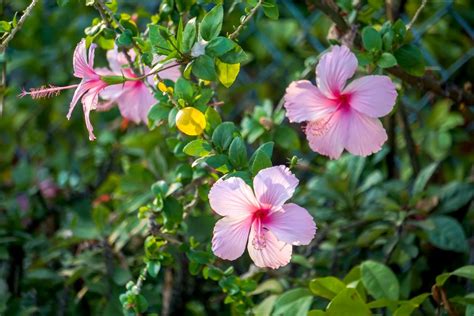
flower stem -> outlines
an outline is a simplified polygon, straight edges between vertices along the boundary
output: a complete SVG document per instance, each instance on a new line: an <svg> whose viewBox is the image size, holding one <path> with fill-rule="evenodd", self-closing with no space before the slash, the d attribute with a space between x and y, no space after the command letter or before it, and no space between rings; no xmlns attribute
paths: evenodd
<svg viewBox="0 0 474 316"><path fill-rule="evenodd" d="M253 8L240 24L235 31L231 34L230 34L228 38L232 40L236 38L240 33L243 28L249 21L257 11L262 4L263 2L263 0L259 0L255 7Z"/></svg>

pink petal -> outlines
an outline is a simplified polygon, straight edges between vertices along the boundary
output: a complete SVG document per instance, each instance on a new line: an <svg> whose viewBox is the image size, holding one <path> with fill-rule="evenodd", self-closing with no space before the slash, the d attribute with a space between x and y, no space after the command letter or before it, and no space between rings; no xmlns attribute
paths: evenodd
<svg viewBox="0 0 474 316"><path fill-rule="evenodd" d="M139 81L137 82L131 82L126 84L122 94L121 94L117 100L118 105L122 116L138 124L139 122L147 123L148 120L147 115L150 109L157 101L148 89L144 83Z"/></svg>
<svg viewBox="0 0 474 316"><path fill-rule="evenodd" d="M79 84L75 91L71 102L69 106L69 110L67 114L67 119L69 120L76 105L79 100L90 87L89 86L88 82L84 80L82 80Z"/></svg>
<svg viewBox="0 0 474 316"><path fill-rule="evenodd" d="M360 156L367 156L380 150L387 139L387 135L385 130L379 119L370 117L353 109L350 113L350 120L349 127L347 131L347 139L345 147L352 154Z"/></svg>
<svg viewBox="0 0 474 316"><path fill-rule="evenodd" d="M98 102L98 98L100 90L104 88L101 86L97 85L86 92L82 98L84 117L87 129L89 133L89 140L92 141L96 139L96 138L93 132L93 127L90 121L90 113L92 110L96 110Z"/></svg>
<svg viewBox="0 0 474 316"><path fill-rule="evenodd" d="M212 241L212 249L215 255L223 259L230 260L234 260L240 257L244 252L251 225L252 219L251 217L236 219L229 217L224 217L217 222L214 229L214 233Z"/></svg>
<svg viewBox="0 0 474 316"><path fill-rule="evenodd" d="M96 50L97 45L93 43L92 43L89 48L88 61L89 66L92 68L93 68L94 64L95 48Z"/></svg>
<svg viewBox="0 0 474 316"><path fill-rule="evenodd" d="M124 53L123 52L119 52L117 47L115 46L113 50L109 50L106 55L108 60L110 69L117 75L121 74L125 66L129 64L127 59ZM128 53L133 62L135 58L135 54L133 50L130 50Z"/></svg>
<svg viewBox="0 0 474 316"><path fill-rule="evenodd" d="M123 84L116 84L114 85L110 85L103 89L100 94L100 97L105 100L115 100L119 98L125 90L125 85Z"/></svg>
<svg viewBox="0 0 474 316"><path fill-rule="evenodd" d="M163 79L168 79L174 81L176 81L180 76L181 78L181 73L178 64L174 61L169 61L169 60L165 62L164 63L161 68L165 68L173 66L176 66L159 72L159 76ZM159 63L166 58L166 56L156 55L153 60L153 64L157 64ZM150 70L146 71L145 72L145 73L149 71Z"/></svg>
<svg viewBox="0 0 474 316"><path fill-rule="evenodd" d="M306 245L310 243L316 232L316 226L312 217L307 210L293 203L284 204L281 211L277 211L270 214L268 219L265 224L265 225L276 237L279 241L294 245Z"/></svg>
<svg viewBox="0 0 474 316"><path fill-rule="evenodd" d="M310 82L306 80L292 82L286 90L286 93L284 97L285 102L284 105L286 109L286 116L289 118L290 122L299 122L317 120L331 113L336 109L337 103L333 100L329 99L319 91L319 89Z"/></svg>
<svg viewBox="0 0 474 316"><path fill-rule="evenodd" d="M254 179L253 183L256 197L262 207L274 208L280 206L293 195L295 189L299 182L297 178L291 172L287 167L280 165L260 170Z"/></svg>
<svg viewBox="0 0 474 316"><path fill-rule="evenodd" d="M343 89L347 80L353 76L357 68L358 63L355 55L345 46L333 46L330 52L324 54L316 67L317 85L321 92L329 98L335 98L339 96Z"/></svg>
<svg viewBox="0 0 474 316"><path fill-rule="evenodd" d="M209 193L209 200L211 208L217 213L222 216L228 216L236 219L250 216L253 212L259 208L258 203L251 189L241 178L233 177L225 180L221 179L214 184Z"/></svg>
<svg viewBox="0 0 474 316"><path fill-rule="evenodd" d="M175 66L173 67L159 72L160 77L163 79L168 79L174 81L175 81L182 76L181 75L180 69L177 63L175 62L171 62L173 63L166 64L165 68L166 67L168 67Z"/></svg>
<svg viewBox="0 0 474 316"><path fill-rule="evenodd" d="M97 79L98 75L95 72L92 67L88 62L86 50L86 44L83 38L80 43L76 46L73 57L73 62L74 76L80 78L93 79ZM93 53L94 48L92 43L91 49ZM89 62L91 58L89 55ZM93 54L92 57L93 60Z"/></svg>
<svg viewBox="0 0 474 316"><path fill-rule="evenodd" d="M328 156L332 159L338 159L343 152L347 135L347 129L348 123L346 118L345 110L339 110L321 120L310 122L306 127L306 133L310 148L314 151L324 155Z"/></svg>
<svg viewBox="0 0 474 316"><path fill-rule="evenodd" d="M395 86L389 77L385 76L372 75L360 78L353 81L344 89L344 93L350 94L350 100L349 102L351 107L371 117L379 117L384 116L391 112L395 103L397 96L397 94Z"/></svg>
<svg viewBox="0 0 474 316"><path fill-rule="evenodd" d="M264 229L262 230L259 243L255 242L256 235L258 231L255 224L251 227L247 249L250 256L256 266L264 268L265 267L276 269L286 265L290 262L292 253L292 245L277 240L273 233Z"/></svg>

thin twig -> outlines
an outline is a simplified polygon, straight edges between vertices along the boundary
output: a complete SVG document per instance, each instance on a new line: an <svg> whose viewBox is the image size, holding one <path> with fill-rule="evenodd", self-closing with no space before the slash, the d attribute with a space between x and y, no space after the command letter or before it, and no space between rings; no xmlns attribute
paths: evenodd
<svg viewBox="0 0 474 316"><path fill-rule="evenodd" d="M259 0L259 1L256 5L249 13L244 19L233 33L229 35L229 39L235 39L239 34L243 28L249 21L257 11L262 4L263 2L263 0Z"/></svg>
<svg viewBox="0 0 474 316"><path fill-rule="evenodd" d="M13 39L16 34L21 28L25 22L26 20L31 14L34 7L38 2L40 0L32 0L32 1L28 7L23 11L23 14L18 21L17 25L12 29L8 36L4 39L0 45L0 51L4 51L8 45L9 42Z"/></svg>
<svg viewBox="0 0 474 316"><path fill-rule="evenodd" d="M427 3L427 0L422 0L420 7L419 7L415 13L415 14L412 19L408 24L407 27L407 31L411 29L411 28L418 18L422 10L423 10Z"/></svg>
<svg viewBox="0 0 474 316"><path fill-rule="evenodd" d="M99 11L103 10L113 21L113 22L117 24L117 26L121 32L125 32L126 30L120 23L116 18L114 14L110 8L101 0L97 0L96 4L97 3L98 4L97 9L98 7Z"/></svg>

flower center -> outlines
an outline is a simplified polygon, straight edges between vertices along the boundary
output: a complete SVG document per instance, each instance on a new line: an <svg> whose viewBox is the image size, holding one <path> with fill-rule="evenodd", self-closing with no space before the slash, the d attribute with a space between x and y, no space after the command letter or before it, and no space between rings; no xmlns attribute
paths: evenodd
<svg viewBox="0 0 474 316"><path fill-rule="evenodd" d="M350 103L351 95L349 94L342 94L338 96L338 107L340 108L347 109L350 107Z"/></svg>

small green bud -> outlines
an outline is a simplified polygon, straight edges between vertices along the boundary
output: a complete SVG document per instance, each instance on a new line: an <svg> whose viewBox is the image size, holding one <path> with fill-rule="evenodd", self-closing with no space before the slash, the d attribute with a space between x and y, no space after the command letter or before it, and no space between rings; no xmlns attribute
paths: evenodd
<svg viewBox="0 0 474 316"><path fill-rule="evenodd" d="M298 158L297 156L293 156L290 161L290 165L289 168L292 169L298 164Z"/></svg>

